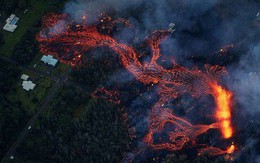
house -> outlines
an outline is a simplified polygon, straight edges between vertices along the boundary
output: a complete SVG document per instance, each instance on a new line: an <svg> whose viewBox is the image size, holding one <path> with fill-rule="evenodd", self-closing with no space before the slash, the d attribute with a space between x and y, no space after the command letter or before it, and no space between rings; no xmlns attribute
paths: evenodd
<svg viewBox="0 0 260 163"><path fill-rule="evenodd" d="M53 67L57 65L56 64L58 63L58 60L54 58L52 57L54 56L49 55L45 56L47 55L43 55L42 59L41 57L41 61L42 61L46 64L53 66Z"/></svg>
<svg viewBox="0 0 260 163"><path fill-rule="evenodd" d="M28 81L26 80L30 77L28 75L24 74L22 74L21 79L25 81Z"/></svg>
<svg viewBox="0 0 260 163"><path fill-rule="evenodd" d="M175 23L170 23L169 26L168 30L171 34L172 33L175 31Z"/></svg>
<svg viewBox="0 0 260 163"><path fill-rule="evenodd" d="M13 14L11 14L9 18L7 18L5 26L4 25L3 29L10 32L14 32L14 31L17 27L16 23L18 22L19 18L17 17Z"/></svg>
<svg viewBox="0 0 260 163"><path fill-rule="evenodd" d="M23 89L27 91L32 90L35 88L36 84L35 84L31 81L23 81L22 85Z"/></svg>

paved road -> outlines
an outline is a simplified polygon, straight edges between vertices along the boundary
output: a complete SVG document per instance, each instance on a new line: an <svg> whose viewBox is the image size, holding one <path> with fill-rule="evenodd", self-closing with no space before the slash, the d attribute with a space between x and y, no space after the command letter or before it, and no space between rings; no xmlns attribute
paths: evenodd
<svg viewBox="0 0 260 163"><path fill-rule="evenodd" d="M58 89L67 78L71 70L70 68L65 74L58 78L44 72L26 66L22 66L20 65L15 61L7 57L1 56L0 54L0 60L3 60L9 63L19 66L23 69L34 72L35 73L39 75L42 75L55 81L56 81L55 85L54 86L47 96L43 99L39 105L38 104L39 108L38 110L29 121L18 137L16 141L11 147L9 151L8 151L6 155L2 160L3 163L8 162L10 159L10 157L15 155L15 151L20 144L24 139L29 132L30 131L29 127L32 126L39 116L45 109L50 101L54 96Z"/></svg>
<svg viewBox="0 0 260 163"><path fill-rule="evenodd" d="M41 76L43 76L54 81L58 81L59 78L50 74L39 70L28 66L22 65L19 64L19 63L12 59L11 58L0 55L0 60L2 60L9 63L20 67L21 69L35 73Z"/></svg>
<svg viewBox="0 0 260 163"><path fill-rule="evenodd" d="M66 79L69 74L69 73L71 70L70 68L65 74L60 77L53 88L49 93L45 99L39 104L39 108L37 112L29 121L23 130L18 137L16 141L12 146L9 151L8 151L6 155L2 160L3 163L8 162L10 159L10 157L15 155L15 151L16 149L24 139L29 132L30 131L29 127L32 126L39 116L44 110L50 101L54 96L58 89Z"/></svg>

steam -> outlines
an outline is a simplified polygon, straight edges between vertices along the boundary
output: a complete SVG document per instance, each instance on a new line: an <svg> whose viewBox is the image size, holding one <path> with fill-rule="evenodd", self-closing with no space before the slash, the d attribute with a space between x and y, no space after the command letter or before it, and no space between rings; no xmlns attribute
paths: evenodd
<svg viewBox="0 0 260 163"><path fill-rule="evenodd" d="M48 32L51 36L52 35L56 36L61 34L65 31L68 24L68 22L64 20L60 20L58 21L52 26L48 27Z"/></svg>
<svg viewBox="0 0 260 163"><path fill-rule="evenodd" d="M237 156L241 162L245 161L252 162L259 162L260 155L258 145L259 147L260 139L259 141L260 132L259 128L260 124L259 118L260 114L260 54L260 42L256 42L251 44L247 53L241 56L238 64L228 66L229 72L231 79L227 80L227 84L230 90L233 90L235 101L242 107L238 108L238 114L237 122L237 126L238 130L243 131L239 133L241 134L240 141L244 139L245 140L245 144L242 150Z"/></svg>
<svg viewBox="0 0 260 163"><path fill-rule="evenodd" d="M237 101L241 104L244 109L244 111L246 111L252 114L260 114L260 43L255 44L257 45L252 45L252 47L250 47L249 52L241 57L239 63L236 65L230 66L229 70L230 76L231 74L232 80L228 84L230 88L230 89L234 90L234 92L236 96Z"/></svg>
<svg viewBox="0 0 260 163"><path fill-rule="evenodd" d="M260 111L260 50L259 33L259 27L253 24L260 22L255 22L255 18L256 14L260 8L260 4L252 0L233 0L229 1L215 0L206 1L200 0L133 0L97 0L93 1L77 0L68 2L65 6L64 12L69 13L75 21L81 21L83 15L87 15L88 23L93 23L101 12L105 12L117 16L122 16L130 20L134 25L137 32L136 36L141 41L155 29L167 29L169 24L173 22L176 24L176 32L169 38L162 42L161 49L167 55L172 56L183 65L189 65L194 64L193 61L186 59L192 56L207 58L216 51L226 44L234 44L238 50L239 56L236 63L226 65L229 73L229 78L225 80L228 88L233 91L235 99L240 106L242 111L252 119L255 123L259 123L256 118L259 119ZM119 71L111 77L111 81L116 81L124 76L124 71ZM129 37L116 37L121 41L125 41L129 42ZM259 154L255 153L251 158L259 160ZM258 143L245 143L252 148ZM117 33L118 36L125 36L126 30L121 33ZM130 76L121 82L126 82L133 79ZM210 64L218 64L216 60ZM133 101L133 105L139 100ZM240 121L247 121L244 118ZM241 129L246 126L241 125Z"/></svg>

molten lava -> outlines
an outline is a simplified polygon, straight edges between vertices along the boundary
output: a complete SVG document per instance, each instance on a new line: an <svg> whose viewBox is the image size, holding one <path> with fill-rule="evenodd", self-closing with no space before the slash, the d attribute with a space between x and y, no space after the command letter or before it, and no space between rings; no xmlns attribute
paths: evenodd
<svg viewBox="0 0 260 163"><path fill-rule="evenodd" d="M225 137L223 138L228 138L232 137L233 131L232 132L231 121L231 110L230 105L232 93L224 89L220 86L215 83L213 84L212 85L213 93L217 107L216 106L216 111L215 115L219 123L221 129L222 135Z"/></svg>
<svg viewBox="0 0 260 163"><path fill-rule="evenodd" d="M233 144L227 149L227 153L230 154L234 152L235 150L235 146Z"/></svg>
<svg viewBox="0 0 260 163"><path fill-rule="evenodd" d="M61 61L74 66L81 64L84 57L82 57L88 49L99 47L108 47L117 53L124 67L135 76L135 78L146 85L150 84L157 85L158 90L159 100L153 107L150 112L149 119L148 132L143 140L149 148L156 150L162 149L171 151L182 150L187 143L202 149L198 151L209 151L210 154L215 155L234 152L234 144L227 151L214 147L203 145L199 146L196 141L198 136L206 132L210 129L219 129L225 139L232 137L233 133L231 123L231 110L230 106L232 93L220 86L220 79L226 72L225 68L220 66L215 66L205 65L204 71L196 68L188 69L173 62L173 68L168 70L164 69L157 61L161 55L159 46L162 40L170 33L166 30L161 30L153 32L151 36L147 37L147 41L152 51L152 57L150 62L141 63L138 58L138 55L133 47L118 42L110 36L102 34L98 31L100 24L89 25L85 24L76 24L70 19L68 15L62 14L49 14L43 18L43 26L42 30L36 37L40 45L41 53L54 55ZM199 124L193 125L185 118L176 116L172 109L162 107L174 98L179 97L186 93L196 98L200 96L209 94L213 96L216 104L216 110L215 114L216 122L208 125ZM128 21L121 19L114 21L110 19L101 18L101 23L106 23L101 25L102 30L108 29L112 28L108 25L110 20L113 25L116 22L124 22L125 25L130 26ZM108 96L101 95L107 99L118 103L121 101L111 92L106 91L102 88L94 95L107 93ZM154 134L166 132L169 139L167 142L159 142L154 141ZM172 131L165 131L165 124L172 125Z"/></svg>

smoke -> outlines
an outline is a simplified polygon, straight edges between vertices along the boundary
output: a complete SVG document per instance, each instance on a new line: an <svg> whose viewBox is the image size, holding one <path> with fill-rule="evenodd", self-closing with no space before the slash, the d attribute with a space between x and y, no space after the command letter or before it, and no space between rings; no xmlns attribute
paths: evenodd
<svg viewBox="0 0 260 163"><path fill-rule="evenodd" d="M259 140L260 132L259 127L260 123L259 119L260 113L260 68L260 42L251 42L251 46L246 54L242 55L238 63L233 65L229 65L228 69L229 73L229 78L226 83L228 87L233 93L236 101L239 107L234 108L236 113L237 111L236 124L237 130L239 131L240 137L239 141L245 141L241 152L237 156L241 162L245 161L250 162L259 162L260 155L259 148L260 138Z"/></svg>
<svg viewBox="0 0 260 163"><path fill-rule="evenodd" d="M88 21L90 23L94 22L100 13L109 13L110 15L124 17L130 20L130 22L134 24L136 31L136 36L141 41L155 29L167 29L169 24L173 21L176 25L176 31L171 38L167 39L162 45L162 50L166 51L170 55L174 55L178 59L184 56L182 55L195 56L201 56L206 57L213 52L217 50L224 45L241 41L245 36L252 32L249 28L249 24L251 24L259 8L259 4L253 1L234 0L228 2L220 0L203 1L199 0L187 1L189 0L164 0L160 1L156 0L134 0L130 1L126 0L99 0L93 1L76 0L66 3L64 11L70 14L74 19L80 21L83 15L87 15ZM127 32L122 30L122 34L119 33L121 41L128 38L123 37Z"/></svg>
<svg viewBox="0 0 260 163"><path fill-rule="evenodd" d="M93 1L77 0L68 2L65 6L64 12L69 13L75 21L81 21L83 15L87 15L88 23L93 23L97 18L101 12L105 12L114 16L126 17L135 26L136 36L140 42L153 31L157 29L167 29L169 24L172 22L176 24L176 30L172 36L162 42L161 46L162 52L166 55L175 57L176 61L183 65L193 65L195 61L188 59L194 56L208 59L213 53L217 51L226 44L234 44L239 54L236 63L226 65L229 73L229 78L225 80L228 88L233 91L235 99L246 115L249 114L253 120L260 114L260 51L259 35L259 28L255 24L255 18L256 14L260 8L259 2L251 0L233 0L229 1L219 0L212 0L208 1L198 0L130 0L97 0ZM132 37L126 35L127 29L116 34L118 41L130 42ZM111 77L111 81L115 81L119 78L120 80L124 76L125 72L120 70ZM130 81L134 78L128 76L122 83ZM212 64L218 64L219 59L209 63ZM257 143L252 143L250 147L255 145ZM135 100L132 105L137 104ZM248 145L249 140L245 143Z"/></svg>
<svg viewBox="0 0 260 163"><path fill-rule="evenodd" d="M68 22L64 20L60 20L58 21L52 26L48 27L48 28L47 30L49 35L56 36L62 34L65 30L66 32L66 28L68 24Z"/></svg>
<svg viewBox="0 0 260 163"><path fill-rule="evenodd" d="M113 11L116 12L122 12L120 11L126 10L132 6L140 5L142 2L142 0L133 0L129 1L125 0L120 1L116 0L107 0L109 1L103 0L91 0L87 1L83 0L73 0L75 1L71 1L65 4L64 12L70 14L74 20L82 21L81 20L81 19L83 15L87 15L89 24L90 23L93 23L99 15L101 12L112 13Z"/></svg>
<svg viewBox="0 0 260 163"><path fill-rule="evenodd" d="M247 54L242 56L238 64L230 66L228 69L232 80L229 80L229 81L228 85L231 90L233 90L237 101L241 104L244 109L244 111L246 111L252 114L260 114L260 99L259 101L260 95L260 54L260 43L255 44L257 45L252 45L252 46Z"/></svg>

